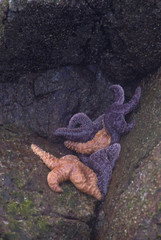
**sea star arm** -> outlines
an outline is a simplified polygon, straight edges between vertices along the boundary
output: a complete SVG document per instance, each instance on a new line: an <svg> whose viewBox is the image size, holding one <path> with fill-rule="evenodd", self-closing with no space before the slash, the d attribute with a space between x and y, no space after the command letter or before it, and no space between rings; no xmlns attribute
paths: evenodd
<svg viewBox="0 0 161 240"><path fill-rule="evenodd" d="M105 114L103 114L97 118L93 123L94 124L95 132L96 132L102 129L103 128L103 124L102 124L104 117Z"/></svg>
<svg viewBox="0 0 161 240"><path fill-rule="evenodd" d="M116 160L118 159L121 149L121 145L117 143L112 144L109 148L107 148L105 149L105 153L106 153L109 160L111 164L112 168L114 168Z"/></svg>
<svg viewBox="0 0 161 240"><path fill-rule="evenodd" d="M88 129L81 127L79 128L75 128L71 129L67 128L59 128L55 131L54 135L58 136L62 136L69 140L74 141L79 141L84 142L89 140L91 136L93 139L94 134L93 127L92 129Z"/></svg>
<svg viewBox="0 0 161 240"><path fill-rule="evenodd" d="M32 144L31 147L35 154L39 156L43 161L50 169L53 167L52 171L49 173L47 179L49 186L53 191L58 192L62 192L62 189L59 184L67 180L71 180L71 181L77 188L83 192L88 194L98 199L99 200L101 200L102 196L97 184L98 180L95 173L89 168L79 161L79 160L76 156L72 155L67 155L59 159L48 153L44 151L35 145ZM52 161L52 165L51 167L51 163Z"/></svg>
<svg viewBox="0 0 161 240"><path fill-rule="evenodd" d="M107 148L102 149L94 153L89 157L88 164L91 169L96 173L98 180L98 186L100 190L103 195L103 198L107 193L107 189L112 176L112 170L119 155L121 148L120 144L114 143L116 144L114 144Z"/></svg>
<svg viewBox="0 0 161 240"><path fill-rule="evenodd" d="M91 120L86 114L82 113L78 113L74 115L73 116L70 120L68 126L68 128L72 129L77 127L79 124L79 127L87 128L90 129L88 128L93 128L93 122Z"/></svg>
<svg viewBox="0 0 161 240"><path fill-rule="evenodd" d="M76 114L71 118L69 122L68 127L69 128L73 129L73 128L77 127L78 124L80 127L88 128L89 129L94 127L95 131L95 133L103 128L102 122L104 117L104 114L103 114L97 118L97 119L92 122L91 120L86 114L82 113L78 113Z"/></svg>
<svg viewBox="0 0 161 240"><path fill-rule="evenodd" d="M78 154L78 157L80 161L84 164L89 167L88 163L89 159L90 156L89 156L82 154Z"/></svg>
<svg viewBox="0 0 161 240"><path fill-rule="evenodd" d="M58 166L55 168L48 174L47 179L48 184L52 191L57 192L61 192L63 191L59 184L64 181L68 179L65 179L64 177L65 175L63 171L61 170L64 169L65 166L62 164L59 166ZM69 173L70 169L67 169L66 167L66 177Z"/></svg>
<svg viewBox="0 0 161 240"><path fill-rule="evenodd" d="M100 173L102 174L96 174L98 179L98 185L99 189L102 194L102 199L103 201L107 193L108 189L108 187L110 183L112 176L112 169L110 163L106 163L106 166L104 166L104 171Z"/></svg>
<svg viewBox="0 0 161 240"><path fill-rule="evenodd" d="M105 129L104 128L97 132L93 139L85 143L76 142L70 141L65 141L64 143L66 147L79 153L85 154L89 155L97 151L110 145L111 141L111 139L110 135L107 134Z"/></svg>
<svg viewBox="0 0 161 240"><path fill-rule="evenodd" d="M112 124L113 127L118 133L123 134L128 133L133 127L135 125L135 121L132 121L132 122L128 124L125 119L123 115L117 115L119 116L115 118Z"/></svg>
<svg viewBox="0 0 161 240"><path fill-rule="evenodd" d="M104 124L106 129L111 137L111 144L119 142L120 138L120 133L115 129L117 128L113 127L113 122L110 121L108 115L109 114L105 114L104 120Z"/></svg>
<svg viewBox="0 0 161 240"><path fill-rule="evenodd" d="M39 156L43 161L46 166L50 169L52 170L52 169L56 167L60 164L60 160L51 154L44 151L40 148L37 146L33 144L32 143L31 148L35 154Z"/></svg>
<svg viewBox="0 0 161 240"><path fill-rule="evenodd" d="M114 93L114 104L119 104L120 105L124 103L124 92L123 88L119 85L113 85L108 88L111 89Z"/></svg>
<svg viewBox="0 0 161 240"><path fill-rule="evenodd" d="M126 122L126 126L125 124L120 131L120 133L125 134L129 132L134 126L135 125L135 121L134 120L130 122L132 123L127 124Z"/></svg>
<svg viewBox="0 0 161 240"><path fill-rule="evenodd" d="M116 105L115 101L110 107L109 110L112 110L118 113L120 113L124 115L128 114L129 113L138 105L141 94L141 89L142 88L138 87L135 92L134 96L132 98L128 103L123 104L119 104L117 103Z"/></svg>
<svg viewBox="0 0 161 240"><path fill-rule="evenodd" d="M130 112L138 105L141 94L141 89L142 88L138 87L135 92L134 96L132 98L128 103L124 104L123 105L124 114L126 115L127 114Z"/></svg>
<svg viewBox="0 0 161 240"><path fill-rule="evenodd" d="M95 171L97 172L99 171L103 171L104 167L108 161L109 161L113 169L115 163L119 156L121 149L121 145L117 143L116 143L106 148L104 148L90 155L89 160L89 167Z"/></svg>
<svg viewBox="0 0 161 240"><path fill-rule="evenodd" d="M80 168L75 168L71 173L70 179L73 184L80 190L85 193L89 194L99 200L101 200L102 196L97 184L98 182L98 180L96 174L89 168L84 165L80 162L78 162L82 165L82 169ZM84 171L81 170L84 169Z"/></svg>
<svg viewBox="0 0 161 240"><path fill-rule="evenodd" d="M90 168L96 173L98 180L98 186L100 191L101 191L103 198L104 198L107 193L107 189L112 176L112 167L110 162L107 156L106 149L107 148L100 150L95 153L94 153L90 156L89 163L88 163Z"/></svg>

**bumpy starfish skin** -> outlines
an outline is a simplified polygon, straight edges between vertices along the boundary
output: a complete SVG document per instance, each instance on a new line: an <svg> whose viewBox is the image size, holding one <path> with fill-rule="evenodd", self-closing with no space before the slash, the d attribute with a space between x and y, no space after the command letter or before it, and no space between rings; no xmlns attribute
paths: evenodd
<svg viewBox="0 0 161 240"><path fill-rule="evenodd" d="M70 120L68 126L68 128L72 129L78 126L90 129L94 128L94 132L95 130L96 132L100 130L101 128L102 130L102 122L104 118L104 114L100 116L94 121L92 122L91 120L86 114L82 113L78 113L74 115L73 116Z"/></svg>
<svg viewBox="0 0 161 240"><path fill-rule="evenodd" d="M91 120L86 114L82 113L78 113L74 115L70 120L67 128L59 128L55 131L54 135L58 136L62 136L66 138L67 140L83 142L86 142L92 139L97 132L103 127L102 124L102 120L103 122L104 115L102 115L99 117L93 122Z"/></svg>
<svg viewBox="0 0 161 240"><path fill-rule="evenodd" d="M127 123L125 119L125 115L132 111L137 105L139 101L141 94L141 89L139 86L136 90L134 95L129 103L123 104L124 100L124 91L120 85L113 85L109 88L112 89L114 91L115 97L115 102L108 108L107 112L104 117L104 123L107 130L111 136L111 144L118 142L119 142L120 138L120 135L123 134L128 133L133 127L135 123L133 120L130 124Z"/></svg>
<svg viewBox="0 0 161 240"><path fill-rule="evenodd" d="M95 173L89 168L79 161L79 160L76 156L72 155L67 155L59 159L52 155L44 151L37 146L33 144L32 143L31 147L34 153L40 157L46 165L48 168L52 170L48 175L47 179L49 186L53 191L58 192L62 192L62 189L59 184L67 180L70 180L79 190L92 196L99 200L101 200L102 197L98 187L97 184L98 181Z"/></svg>
<svg viewBox="0 0 161 240"><path fill-rule="evenodd" d="M72 129L78 127L90 128L93 127L93 124L91 120L86 114L82 113L78 113L74 115L73 116L70 120L68 126L68 128Z"/></svg>
<svg viewBox="0 0 161 240"><path fill-rule="evenodd" d="M103 148L105 148L109 146L111 141L111 139L110 135L107 134L105 129L103 128L102 130L98 131L93 139L85 143L74 142L70 141L65 141L64 144L66 147L79 153L85 154L89 155Z"/></svg>
<svg viewBox="0 0 161 240"><path fill-rule="evenodd" d="M105 197L107 193L107 189L111 179L112 175L112 169L114 168L116 160L117 160L120 152L121 148L120 144L116 143L107 148L102 149L96 152L91 155L90 156L88 160L88 167L89 167L96 173L98 180L98 186L102 194L103 198Z"/></svg>

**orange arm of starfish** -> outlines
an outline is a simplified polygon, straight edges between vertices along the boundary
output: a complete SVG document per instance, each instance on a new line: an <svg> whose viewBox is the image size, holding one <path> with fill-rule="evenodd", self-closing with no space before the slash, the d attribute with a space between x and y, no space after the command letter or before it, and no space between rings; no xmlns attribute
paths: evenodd
<svg viewBox="0 0 161 240"><path fill-rule="evenodd" d="M107 134L105 129L104 128L102 129L96 133L95 137L92 140L85 143L82 143L70 141L65 141L64 144L66 147L79 153L85 154L89 155L103 148L105 148L109 146L111 141L111 138L109 134Z"/></svg>
<svg viewBox="0 0 161 240"><path fill-rule="evenodd" d="M79 161L79 160L76 156L72 155L67 155L59 159L48 153L44 151L35 145L31 144L33 145L31 147L35 154L37 154L50 169L52 169L52 170L48 175L47 179L49 186L53 191L58 192L62 192L62 189L59 184L67 180L70 180L79 190L92 196L99 200L101 200L102 196L100 192L97 184L98 180L95 173L89 168Z"/></svg>

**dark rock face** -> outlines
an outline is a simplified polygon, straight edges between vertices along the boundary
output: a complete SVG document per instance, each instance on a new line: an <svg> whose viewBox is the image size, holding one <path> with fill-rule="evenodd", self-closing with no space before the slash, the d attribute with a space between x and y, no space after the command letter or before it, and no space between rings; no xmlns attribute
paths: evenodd
<svg viewBox="0 0 161 240"><path fill-rule="evenodd" d="M75 64L79 65L93 63L97 63L106 73L109 77L118 82L138 80L144 75L156 69L161 63L161 31L160 33L161 23L160 19L161 7L159 1L120 1L116 0L110 1L73 1L37 2L28 2L24 0L24 4L18 2L15 7L12 0L7 9L3 8L5 13L0 21L4 31L0 49L0 81L12 81L23 73L51 69L60 66Z"/></svg>
<svg viewBox="0 0 161 240"><path fill-rule="evenodd" d="M94 72L89 69L74 67L65 67L57 70L50 70L41 74L32 74L21 77L19 81L15 83L1 83L0 86L1 95L0 101L1 107L0 118L1 124L13 124L22 127L28 127L36 132L40 135L46 137L53 138L53 133L58 127L67 126L68 122L73 115L78 112L85 112L90 117L96 118L100 115L104 113L110 101L110 96L112 97L111 92L109 95L108 85L101 73L102 72Z"/></svg>
<svg viewBox="0 0 161 240"><path fill-rule="evenodd" d="M0 61L0 75L2 74L4 79L13 80L20 73L27 71L36 71L49 69L55 67L74 64L84 64L88 62L95 62L95 58L100 53L99 49L103 49L107 44L105 40L100 26L95 26L95 22L98 22L98 18L94 11L87 6L87 4L80 4L76 7L70 6L70 3L64 3L57 5L50 3L37 3L35 2L28 4L25 9L14 15L13 21L6 22L6 26L4 36L4 43L1 48ZM90 41L92 35L94 43L92 45ZM97 33L94 33L96 29ZM97 43L97 49L95 46Z"/></svg>
<svg viewBox="0 0 161 240"><path fill-rule="evenodd" d="M103 17L103 26L108 26L105 29L106 35L108 34L110 41L111 46L109 49L105 50L102 56L102 66L107 67L110 74L112 78L125 79L136 79L143 75L152 71L161 65L160 59L161 53L161 47L160 43L161 37L161 33L159 30L161 26L161 19L160 15L161 11L161 6L158 0L155 2L151 1L124 1L112 0L111 3L109 17ZM108 69L107 65L111 65Z"/></svg>
<svg viewBox="0 0 161 240"><path fill-rule="evenodd" d="M117 162L116 167L113 173L112 180L108 193L104 207L105 215L105 220L103 229L101 229L99 236L95 237L95 239L122 240L128 239L129 240L159 240L161 231L161 203L160 205L161 197L160 185L161 179L161 120L160 122L161 116L160 99L161 93L161 68L155 75L153 75L146 79L142 82L142 94L139 108L136 111L131 117L136 120L136 125L129 134L122 138L121 143L122 147L120 157Z"/></svg>

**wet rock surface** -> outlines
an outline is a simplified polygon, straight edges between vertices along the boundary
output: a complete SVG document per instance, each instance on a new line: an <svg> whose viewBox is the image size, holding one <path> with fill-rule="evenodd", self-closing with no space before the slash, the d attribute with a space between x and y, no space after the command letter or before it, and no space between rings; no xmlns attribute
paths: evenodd
<svg viewBox="0 0 161 240"><path fill-rule="evenodd" d="M49 188L46 179L49 171L39 158L33 154L29 144L34 143L58 157L65 155L68 152L60 145L54 145L39 137L29 132L20 132L15 128L7 126L9 127L0 127L0 180L0 238L5 240L20 239L30 240L31 239L76 239L85 240L90 239L91 229L91 223L95 215L95 210L96 200L88 195L79 192L70 182L62 183L63 193L60 194L52 192Z"/></svg>
<svg viewBox="0 0 161 240"><path fill-rule="evenodd" d="M1 178L0 185L0 211L1 215L0 220L0 237L3 239L64 239L110 239L123 240L127 239L132 240L160 240L161 209L160 205L161 197L160 185L161 179L161 167L160 163L161 155L161 110L160 106L161 86L161 68L157 73L148 77L142 81L142 94L140 103L136 110L128 117L127 121L136 120L136 125L132 131L121 139L121 154L114 170L111 182L104 206L99 210L95 199L78 191L72 184L67 182L62 184L64 192L61 194L57 194L51 191L47 184L46 178L49 171L38 157L33 154L30 148L31 143L35 143L43 149L50 152L56 156L62 156L70 152L62 144L52 143L27 131L18 130L11 125L5 125L0 127L0 162L1 166L0 173ZM31 106L36 95L43 98L48 96L49 88L55 93L54 81L49 81L43 82L44 75L35 76L27 81L22 81L23 90L25 82L27 86L28 98L23 101L26 95L13 94L11 90L7 93L13 96L3 99L18 99L22 106ZM33 96L29 86L34 90L34 98ZM34 79L35 88L31 83ZM54 73L49 71L46 74ZM36 80L40 77L41 81ZM18 88L16 84L14 88Z"/></svg>
<svg viewBox="0 0 161 240"><path fill-rule="evenodd" d="M161 65L161 34L160 30L161 24L160 18L161 6L159 1L121 1L115 0L107 1L103 0L98 2L97 0L89 1L60 1L14 1L2 0L0 3L1 10L0 21L0 34L1 38L0 57L0 73L1 77L0 81L14 81L21 75L27 72L34 72L45 71L59 66L74 65L96 64L113 80L119 82L139 80L149 72L153 71Z"/></svg>
<svg viewBox="0 0 161 240"><path fill-rule="evenodd" d="M159 240L161 231L161 210L160 206L161 200L161 190L160 186L161 178L161 112L160 104L161 100L161 68L156 74L150 76L142 82L142 95L139 107L131 117L136 120L136 126L130 133L122 138L121 143L122 148L120 156L113 174L112 180L104 207L105 221L99 235L95 234L95 239L130 240Z"/></svg>
<svg viewBox="0 0 161 240"><path fill-rule="evenodd" d="M94 120L105 112L112 98L112 94L109 90L108 87L110 83L104 78L100 71L93 71L89 68L77 67L66 67L55 70L50 70L43 73L26 75L20 78L18 82L14 83L0 83L0 103L1 107L0 118L1 124L13 124L22 127L28 127L36 132L40 135L54 140L54 131L58 128L67 126L70 119L75 113L82 112L86 113L91 118Z"/></svg>

